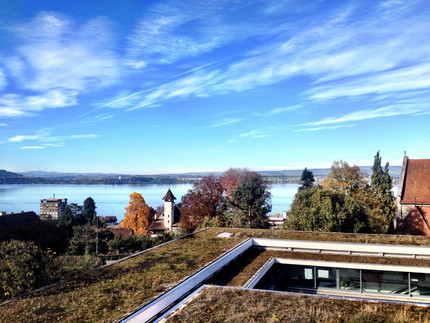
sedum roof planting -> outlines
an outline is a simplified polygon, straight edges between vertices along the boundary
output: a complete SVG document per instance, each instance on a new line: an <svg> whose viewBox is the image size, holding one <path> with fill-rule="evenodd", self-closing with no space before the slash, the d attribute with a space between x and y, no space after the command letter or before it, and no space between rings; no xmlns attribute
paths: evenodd
<svg viewBox="0 0 430 323"><path fill-rule="evenodd" d="M13 300L0 308L0 322L29 321L36 322L59 321L71 322L78 321L112 321L119 320L129 313L154 299L232 248L249 237L322 241L338 241L362 243L397 244L430 246L430 237L425 237L326 233L262 230L219 228L210 228L137 254L133 257L79 276L75 278L38 292L29 294ZM264 262L270 251L264 251L253 258ZM218 238L217 235L224 232L235 233L231 238ZM429 266L429 261L414 259L417 264ZM236 284L238 286L248 279L246 273ZM303 256L296 252L295 257L318 257L311 253ZM382 259L396 263L402 259ZM259 266L251 261L246 265L253 266ZM238 268L238 274L246 271L242 268ZM407 263L411 264L410 258ZM319 255L327 257L330 255Z"/></svg>

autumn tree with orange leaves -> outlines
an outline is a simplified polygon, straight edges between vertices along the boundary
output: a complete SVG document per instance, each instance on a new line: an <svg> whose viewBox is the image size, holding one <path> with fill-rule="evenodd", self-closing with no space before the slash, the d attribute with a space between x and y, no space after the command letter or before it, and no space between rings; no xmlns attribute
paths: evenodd
<svg viewBox="0 0 430 323"><path fill-rule="evenodd" d="M133 230L135 234L146 234L148 230L146 230L149 225L153 215L153 211L151 207L147 205L144 199L140 193L135 192L130 195L130 200L129 204L126 208L126 211L124 219L121 223L121 228L129 228Z"/></svg>

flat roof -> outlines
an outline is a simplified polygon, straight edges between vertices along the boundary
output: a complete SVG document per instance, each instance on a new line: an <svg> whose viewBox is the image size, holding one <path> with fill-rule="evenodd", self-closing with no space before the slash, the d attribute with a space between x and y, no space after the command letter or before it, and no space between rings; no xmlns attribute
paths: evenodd
<svg viewBox="0 0 430 323"><path fill-rule="evenodd" d="M53 321L57 320L68 321L112 321L119 320L136 309L151 301L200 269L250 237L321 241L339 241L359 243L369 243L430 246L430 237L420 237L385 235L374 235L331 233L305 232L274 230L262 230L219 228L210 228L139 253L127 259L82 275L44 290L17 298L2 306L0 310L0 321ZM260 260L248 262L247 266L257 266L259 261L264 263L267 253L285 253L285 251L262 251L253 258ZM297 257L316 259L320 257L336 257L328 254L316 254L292 252ZM406 259L409 265L411 261L424 266L430 266L429 261L424 259ZM402 258L383 258L385 263L401 264ZM245 270L240 269L238 274L231 281L247 279L244 275ZM231 238L217 238L217 235L224 232L235 233ZM346 259L351 256L337 255Z"/></svg>

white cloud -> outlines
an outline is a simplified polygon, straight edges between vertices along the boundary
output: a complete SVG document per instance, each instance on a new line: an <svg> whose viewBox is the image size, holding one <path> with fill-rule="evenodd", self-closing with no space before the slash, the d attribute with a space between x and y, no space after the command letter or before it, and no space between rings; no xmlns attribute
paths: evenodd
<svg viewBox="0 0 430 323"><path fill-rule="evenodd" d="M262 131L258 129L255 129L245 133L242 133L229 140L228 139L228 143L232 143L236 142L240 139L243 138L262 138L271 137L272 135L265 133Z"/></svg>
<svg viewBox="0 0 430 323"><path fill-rule="evenodd" d="M99 135L95 134L82 134L78 135L74 135L66 136L63 138L74 139L81 139L96 138L100 137Z"/></svg>
<svg viewBox="0 0 430 323"><path fill-rule="evenodd" d="M219 47L237 39L238 34L234 35L234 27L223 21L222 16L223 1L215 3L188 2L168 1L170 2L156 5L141 20L128 38L129 43L128 56L132 58L128 64L141 68L149 63L164 64L170 64L184 58L191 57L207 53ZM235 5L229 3L230 10Z"/></svg>
<svg viewBox="0 0 430 323"><path fill-rule="evenodd" d="M254 116L265 117L267 117L282 113L288 111L293 111L301 108L301 105L292 105L294 106L280 107L272 109L267 112L263 113L253 113Z"/></svg>
<svg viewBox="0 0 430 323"><path fill-rule="evenodd" d="M20 148L24 150L26 149L30 149L35 150L45 149L45 147L41 146L24 146Z"/></svg>
<svg viewBox="0 0 430 323"><path fill-rule="evenodd" d="M121 63L112 48L111 40L113 33L107 20L98 18L91 20L81 25L76 25L71 21L57 13L40 13L30 24L18 26L15 30L23 42L16 49L16 56L11 58L8 66L21 82L22 86L28 89L39 91L43 91L59 87L83 91L87 91L91 89L112 84L119 76Z"/></svg>
<svg viewBox="0 0 430 323"><path fill-rule="evenodd" d="M41 138L40 136L34 135L17 135L8 139L9 142L19 142L33 140L37 140Z"/></svg>
<svg viewBox="0 0 430 323"><path fill-rule="evenodd" d="M341 116L335 117L325 118L319 121L303 124L301 126L317 126L334 124L351 122L355 121L359 121L383 117L388 117L402 115L413 115L423 111L428 111L430 108L430 106L416 106L409 104L398 104L384 107L376 109L366 109L357 111Z"/></svg>
<svg viewBox="0 0 430 323"><path fill-rule="evenodd" d="M6 107L1 105L1 102L0 105L0 117L21 117L28 116L32 115L32 114L25 112L17 108Z"/></svg>
<svg viewBox="0 0 430 323"><path fill-rule="evenodd" d="M12 93L5 93L0 98L0 117L19 117L36 115L33 111L41 111L47 108L57 108L77 105L77 97L82 93L114 84L122 74L128 73L114 49L112 41L114 34L109 21L103 18L95 18L81 24L76 24L71 20L57 13L42 12L28 23L8 27L13 35L17 36L16 45L10 52L9 56L2 58L3 69L0 67L0 89L5 88L6 82L6 75L17 86L17 90ZM30 90L36 94L25 94Z"/></svg>
<svg viewBox="0 0 430 323"><path fill-rule="evenodd" d="M345 82L338 84L317 87L309 91L312 99L320 100L323 99L332 99L342 97L349 97L372 94L379 94L427 89L430 88L430 63L425 63L416 66L404 68L392 71L384 72L368 76L363 76L356 80Z"/></svg>
<svg viewBox="0 0 430 323"><path fill-rule="evenodd" d="M15 94L5 94L0 97L0 116L7 117L16 117L33 115L35 111L40 111L49 108L59 108L76 105L77 103L76 97L77 95L77 91L57 88L38 95L23 96Z"/></svg>
<svg viewBox="0 0 430 323"><path fill-rule="evenodd" d="M223 119L216 123L214 123L210 125L206 126L206 128L216 128L220 127L237 123L243 120L240 118L225 118L227 119Z"/></svg>
<svg viewBox="0 0 430 323"><path fill-rule="evenodd" d="M422 19L405 18L398 12L382 17L369 11L368 16L351 25L350 18L355 14L355 9L347 7L345 10L326 14L323 20L307 20L293 27L287 24L284 32L277 31L278 37L273 41L265 42L264 46L257 47L247 55L229 65L223 65L209 73L199 73L199 71L163 86L162 91L156 90L146 96L140 106L146 106L165 99L188 96L205 96L247 90L257 87L281 82L294 77L304 75L314 78L315 84L327 84L316 88L310 94L314 99L327 97L403 91L409 89L428 88L430 84L427 69L424 65L414 65L418 61L430 61L430 44L427 40L430 22ZM371 80L376 73L385 73ZM405 51L404 48L414 48L414 51ZM399 68L402 72L390 72ZM346 77L354 81L344 81ZM396 20L391 16L396 14ZM402 80L402 75L407 78Z"/></svg>
<svg viewBox="0 0 430 323"><path fill-rule="evenodd" d="M311 132L325 130L333 130L341 128L347 128L356 126L355 124L352 124L348 125L341 125L331 126L315 127L298 129L293 132Z"/></svg>
<svg viewBox="0 0 430 323"><path fill-rule="evenodd" d="M33 135L17 135L8 139L8 142L16 143L21 142L27 141L40 142L42 147L57 147L64 146L65 141L72 140L89 139L101 137L96 134L80 134L70 135L56 136L52 135L49 130L44 129L39 131Z"/></svg>
<svg viewBox="0 0 430 323"><path fill-rule="evenodd" d="M0 90L4 89L5 87L6 89L7 84L8 84L5 73L4 73L3 69L0 68Z"/></svg>

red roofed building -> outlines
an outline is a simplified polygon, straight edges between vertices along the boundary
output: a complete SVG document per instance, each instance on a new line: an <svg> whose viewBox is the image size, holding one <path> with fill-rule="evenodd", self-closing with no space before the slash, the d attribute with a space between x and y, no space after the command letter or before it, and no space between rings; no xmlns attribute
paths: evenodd
<svg viewBox="0 0 430 323"><path fill-rule="evenodd" d="M395 220L396 233L403 234L425 235L430 237L430 159L410 159L405 155L403 161L399 184L397 197L398 211Z"/></svg>
<svg viewBox="0 0 430 323"><path fill-rule="evenodd" d="M165 232L170 231L176 232L179 227L179 210L176 206L174 201L176 198L173 194L169 188L166 194L162 199L164 200L164 208L161 212L157 212L155 216L154 221L148 226L147 230L152 234L156 234Z"/></svg>
<svg viewBox="0 0 430 323"><path fill-rule="evenodd" d="M108 240L114 240L112 239L121 237L124 239L128 238L129 237L134 234L133 230L129 228L111 227L110 227L106 229L109 231L108 236Z"/></svg>

